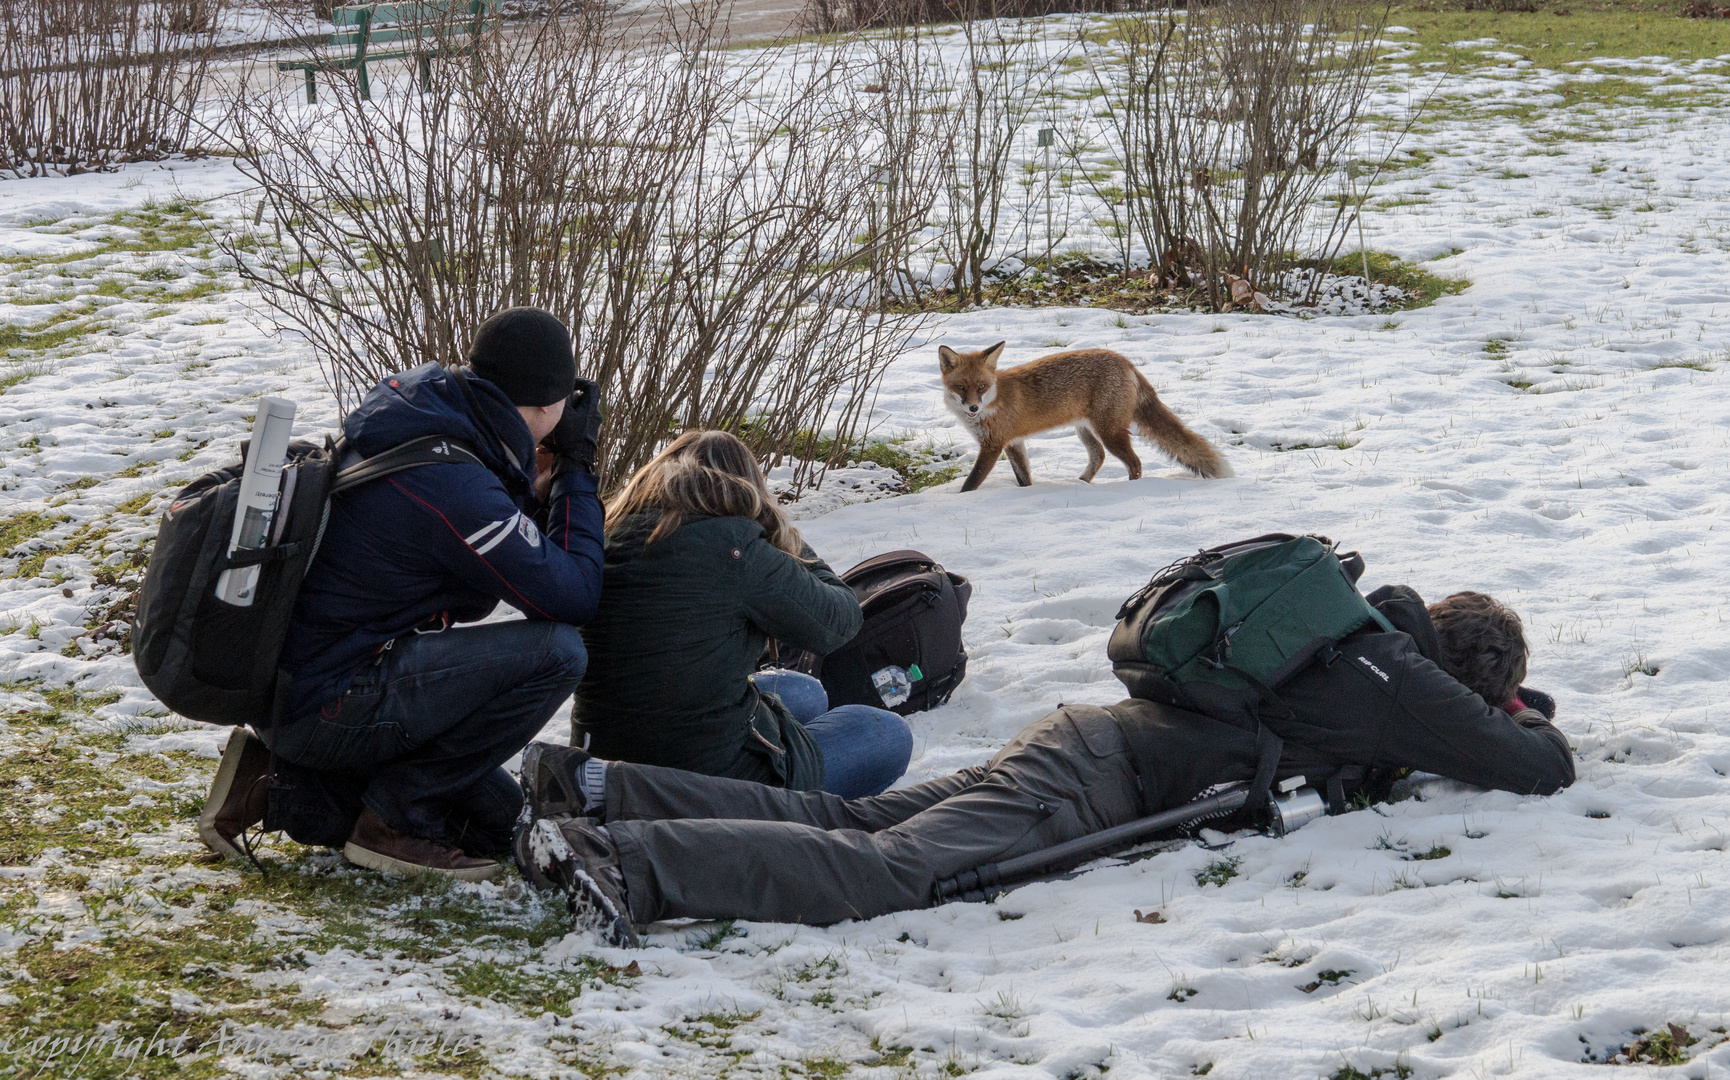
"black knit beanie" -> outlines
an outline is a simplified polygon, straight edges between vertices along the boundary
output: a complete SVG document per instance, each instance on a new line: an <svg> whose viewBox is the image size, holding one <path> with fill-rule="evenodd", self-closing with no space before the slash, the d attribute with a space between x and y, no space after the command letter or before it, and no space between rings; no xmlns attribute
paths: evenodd
<svg viewBox="0 0 1730 1080"><path fill-rule="evenodd" d="M528 307L513 307L492 315L477 330L466 358L474 374L496 385L516 406L545 406L566 398L573 392L576 373L571 337L565 325L545 310Z"/></svg>

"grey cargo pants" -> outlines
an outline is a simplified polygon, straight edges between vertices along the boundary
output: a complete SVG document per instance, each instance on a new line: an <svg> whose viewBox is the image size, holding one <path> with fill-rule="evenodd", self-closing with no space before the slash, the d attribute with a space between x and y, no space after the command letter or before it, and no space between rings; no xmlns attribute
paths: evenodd
<svg viewBox="0 0 1730 1080"><path fill-rule="evenodd" d="M607 829L617 846L634 922L644 924L667 918L727 918L823 924L930 906L934 882L986 863L1027 853L1132 820L1143 813L1136 776L1122 734L1109 713L1092 706L1068 706L1027 727L987 764L883 795L847 801L820 791L795 791L659 767L617 763L609 767L606 788Z"/></svg>

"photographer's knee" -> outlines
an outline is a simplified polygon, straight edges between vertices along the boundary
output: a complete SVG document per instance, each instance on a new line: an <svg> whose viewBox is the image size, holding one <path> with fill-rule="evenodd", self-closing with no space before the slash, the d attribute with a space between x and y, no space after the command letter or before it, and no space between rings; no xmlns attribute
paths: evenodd
<svg viewBox="0 0 1730 1080"><path fill-rule="evenodd" d="M586 649L580 633L575 626L559 623L548 624L548 637L543 663L543 670L575 686L581 679L586 670L588 658Z"/></svg>

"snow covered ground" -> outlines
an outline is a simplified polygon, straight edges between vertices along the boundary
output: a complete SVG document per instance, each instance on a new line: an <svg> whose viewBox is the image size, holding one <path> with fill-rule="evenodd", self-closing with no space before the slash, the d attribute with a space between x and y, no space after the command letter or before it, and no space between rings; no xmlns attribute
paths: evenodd
<svg viewBox="0 0 1730 1080"><path fill-rule="evenodd" d="M1157 568L1197 548L1273 530L1324 533L1365 554L1368 586L1404 581L1431 599L1463 587L1495 593L1522 613L1534 652L1529 683L1552 693L1578 756L1579 783L1548 800L1482 792L1433 779L1410 785L1416 797L1315 823L1283 841L1245 834L1220 851L1191 846L1008 897L821 928L739 923L654 926L642 952L596 949L586 934L556 937L526 953L536 973L601 961L615 971L563 1008L543 1013L465 990L447 961L312 942L307 917L251 899L256 936L299 962L249 980L318 1007L303 1019L253 1022L256 1043L218 1049L205 1068L253 1076L348 1066L385 1031L468 1037L497 1071L528 1076L613 1067L628 1075L1123 1077L1590 1076L1638 1030L1679 1023L1702 1040L1669 1076L1705 1077L1730 1071L1729 717L1730 603L1730 128L1723 123L1726 66L1650 63L1618 74L1689 81L1707 104L1695 113L1637 107L1499 116L1499 107L1547 101L1562 75L1519 66L1462 78L1416 147L1436 156L1398 177L1366 223L1371 245L1473 284L1411 313L1323 318L993 309L946 318L936 339L961 349L1008 339L1007 364L1067 347L1109 346L1131 357L1185 422L1223 446L1237 478L1198 482L1143 450L1149 473L1133 483L1110 461L1092 486L1073 481L1085 454L1067 431L1029 441L1035 485L1017 490L1005 466L976 494L946 488L837 508L799 523L817 549L839 567L886 549L915 546L973 580L969 678L948 706L916 717L910 783L978 762L1056 704L1120 699L1103 651L1118 604ZM120 735L129 753L190 751L212 758L223 733L163 719L124 658L86 624L115 591L96 574L147 539L166 493L231 456L261 393L295 396L307 432L335 422L305 348L266 331L196 237L154 251L148 216L180 195L221 226L240 181L220 162L131 168L114 175L0 183L0 325L36 328L59 311L86 333L0 363L0 523L44 514L44 530L0 558L0 755L32 752L19 718L56 685L121 695L74 721L80 736ZM0 961L46 936L62 950L103 937L97 904L53 875L73 857L57 848L0 874L35 891L0 923ZM196 863L190 812L130 837L142 855L84 867L94 883L178 880L220 892L239 872ZM966 443L939 398L935 342L892 367L877 405L878 434ZM210 909L202 899L184 911L127 908L124 925L183 925ZM537 915L518 889L462 889L475 904ZM203 773L141 792L190 807ZM51 816L54 801L20 788L6 795ZM309 879L344 873L319 855L301 864ZM417 1068L458 1067L435 1053Z"/></svg>

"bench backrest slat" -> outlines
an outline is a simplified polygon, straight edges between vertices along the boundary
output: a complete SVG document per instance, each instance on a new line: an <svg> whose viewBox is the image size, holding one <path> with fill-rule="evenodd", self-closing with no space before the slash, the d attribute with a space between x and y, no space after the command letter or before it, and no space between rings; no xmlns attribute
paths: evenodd
<svg viewBox="0 0 1730 1080"><path fill-rule="evenodd" d="M438 29L436 25L421 24L375 27L364 35L370 46L407 40L438 41ZM345 29L335 32L331 37L331 45L349 47L359 45L364 33L359 29ZM467 39L471 25L465 23L458 23L447 27L448 34Z"/></svg>
<svg viewBox="0 0 1730 1080"><path fill-rule="evenodd" d="M335 7L332 13L332 23L337 26L361 26L367 22L369 12L371 25L393 24L437 23L448 20L464 21L464 17L491 16L497 13L499 5L498 0L426 0L422 2L385 3Z"/></svg>

